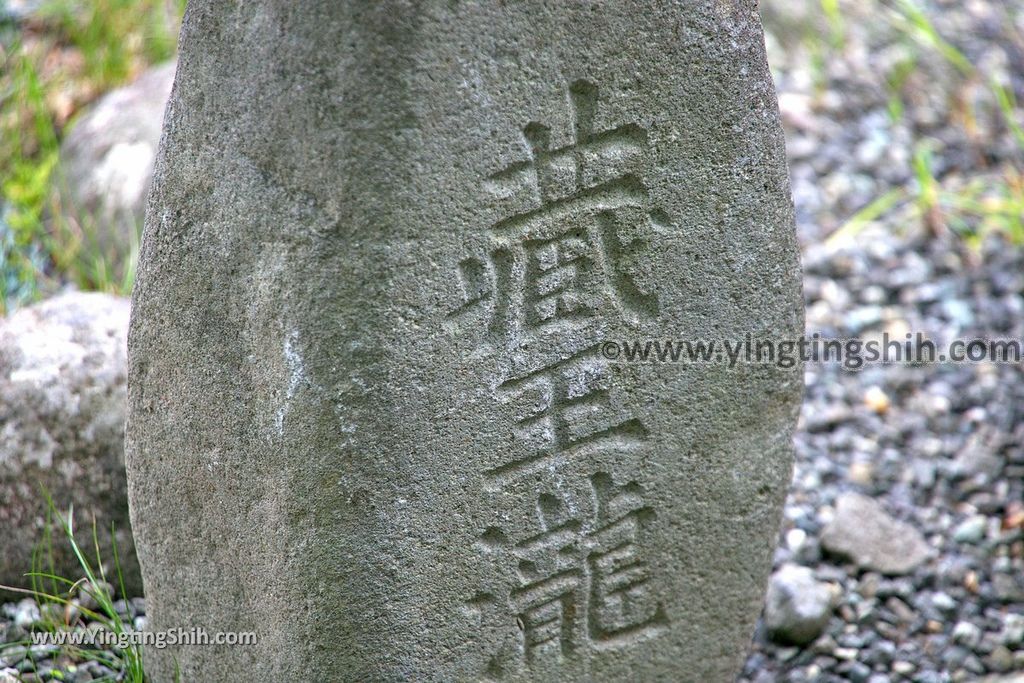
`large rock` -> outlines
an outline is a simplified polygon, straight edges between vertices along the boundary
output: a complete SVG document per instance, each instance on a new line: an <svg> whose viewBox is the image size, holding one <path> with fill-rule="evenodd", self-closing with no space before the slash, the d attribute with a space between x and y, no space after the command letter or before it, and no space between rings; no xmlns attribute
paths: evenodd
<svg viewBox="0 0 1024 683"><path fill-rule="evenodd" d="M754 2L631 3L344 3L320 2L189 3L142 249L129 342L128 464L131 506L146 586L149 628L257 632L259 644L244 647L174 646L146 653L154 681L187 680L734 680L759 613L791 464L790 439L802 385L800 369L748 364L612 362L612 341L676 338L794 338L803 331L799 271L781 132Z"/></svg>
<svg viewBox="0 0 1024 683"><path fill-rule="evenodd" d="M156 153L160 138L164 111L174 77L176 64L172 62L148 70L127 86L111 91L86 110L73 124L61 145L57 182L63 216L75 220L101 250L125 258L138 239L144 216L145 201L150 185Z"/></svg>
<svg viewBox="0 0 1024 683"><path fill-rule="evenodd" d="M821 543L823 548L833 554L849 560L863 568L893 575L908 574L929 558L931 552L927 543L919 531L909 524L895 519L888 514L876 500L858 493L849 492L841 495L837 501L834 517L821 532Z"/></svg>
<svg viewBox="0 0 1024 683"><path fill-rule="evenodd" d="M97 523L101 559L111 580L116 578L110 528L114 523L120 562L130 591L142 590L128 516L123 447L126 388L125 350L129 313L128 300L103 294L73 292L21 310L0 323L0 584L27 588L32 582L23 575L32 570L33 551L43 541L48 506L40 487L45 486L62 515L73 504L76 524L76 540L93 558L92 519ZM54 567L58 574L75 580L83 574L68 542L53 525Z"/></svg>

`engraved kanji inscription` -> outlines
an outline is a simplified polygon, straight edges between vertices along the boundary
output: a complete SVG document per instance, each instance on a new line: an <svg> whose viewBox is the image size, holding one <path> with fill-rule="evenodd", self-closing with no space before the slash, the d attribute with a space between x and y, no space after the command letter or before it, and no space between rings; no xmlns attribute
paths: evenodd
<svg viewBox="0 0 1024 683"><path fill-rule="evenodd" d="M641 178L641 167L648 144L646 130L632 123L601 131L593 130L599 92L596 86L580 79L568 88L573 120L573 142L552 150L550 128L532 121L522 131L530 159L512 164L487 178L485 186L497 199L529 197L524 209L521 200L512 214L489 226L491 245L486 253L465 259L457 265L463 300L451 316L483 309L489 319L487 329L495 343L519 338L522 333L583 321L597 314L607 302L630 324L658 312L657 295L640 289L627 266L641 252L650 234L668 217L650 203L649 193Z"/></svg>
<svg viewBox="0 0 1024 683"><path fill-rule="evenodd" d="M658 314L658 297L639 284L636 274L650 237L669 221L666 214L653 205L642 175L648 147L647 130L632 122L597 131L598 87L581 79L568 88L572 134L560 138L540 122L527 123L522 132L528 156L489 176L483 184L498 218L486 228L486 246L464 256L455 269L461 302L450 315L452 329L480 328L498 363L491 389L511 430L501 457L490 458L482 473L484 491L517 501L500 524L488 526L476 541L490 577L464 605L472 629L484 631L501 643L486 655L485 671L492 679L544 659L569 660L577 653L629 646L663 632L669 620L653 588L643 546L645 530L656 515L644 501L636 470L650 434L631 405L615 390L613 369L600 353L600 331L607 321L635 325ZM599 463L615 462L626 484L617 484ZM553 139L572 139L560 147Z"/></svg>
<svg viewBox="0 0 1024 683"><path fill-rule="evenodd" d="M541 493L536 502L535 534L513 540L500 528L490 528L481 536L481 543L514 565L518 581L505 596L487 596L490 603L506 601L516 620L521 661L527 665L542 657L566 658L579 648L605 649L624 646L656 635L669 623L664 609L650 585L649 570L640 547L644 529L655 517L654 511L643 503L641 487L635 482L617 486L610 475L600 471L590 478L590 513L584 518L573 514L582 504L551 493Z"/></svg>
<svg viewBox="0 0 1024 683"><path fill-rule="evenodd" d="M599 449L616 449L625 453L642 445L647 432L640 420L613 405L610 367L600 356L596 346L524 375L507 380L499 386L499 398L512 409L515 419L515 435L528 454L524 457L488 470L486 475L489 485L498 488L525 475L548 468L552 464L576 457L583 457Z"/></svg>

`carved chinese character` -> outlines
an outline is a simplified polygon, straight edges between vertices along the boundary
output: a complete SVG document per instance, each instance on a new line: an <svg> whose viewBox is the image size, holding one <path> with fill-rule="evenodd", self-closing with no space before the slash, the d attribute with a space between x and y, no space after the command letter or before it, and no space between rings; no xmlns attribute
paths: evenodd
<svg viewBox="0 0 1024 683"><path fill-rule="evenodd" d="M589 571L591 588L589 618L589 635L595 645L614 644L635 635L650 633L667 620L664 610L648 588L647 564L641 559L638 541L644 525L655 517L653 510L643 505L641 488L635 481L618 488L607 473L599 473L590 478L598 510L594 518L597 529L589 535L587 542Z"/></svg>
<svg viewBox="0 0 1024 683"><path fill-rule="evenodd" d="M496 488L530 473L545 469L554 463L589 454L602 449L631 450L643 444L647 432L640 420L614 406L609 366L599 355L597 347L592 347L573 356L504 382L499 386L499 395L512 409L515 416L515 435L527 452L524 457L489 470L486 474L489 485Z"/></svg>
<svg viewBox="0 0 1024 683"><path fill-rule="evenodd" d="M591 501L574 500L571 507L565 497L547 493L539 495L536 505L536 534L512 541L503 529L492 527L483 534L481 542L508 562L515 562L518 584L510 589L506 599L520 632L520 653L526 665L542 657L564 658L580 647L604 648L620 646L655 635L668 623L665 611L651 588L647 563L643 560L641 546L644 527L656 517L652 509L643 504L641 487L634 481L619 487L608 473L599 472L590 479ZM571 511L589 508L591 512L583 517Z"/></svg>
<svg viewBox="0 0 1024 683"><path fill-rule="evenodd" d="M513 197L529 192L531 208L516 212L492 225L489 232L492 243L486 254L461 260L458 270L463 303L452 315L459 315L482 307L489 318L488 328L494 341L504 341L557 324L578 322L596 315L606 301L630 324L658 312L657 296L642 291L629 272L628 262L643 247L646 237L667 219L664 213L650 206L649 194L638 173L647 145L646 130L632 123L596 133L592 128L597 106L597 87L585 81L577 81L568 89L574 117L574 142L556 149L550 149L550 129L533 121L522 130L531 159L513 164L488 178L486 185L497 197Z"/></svg>

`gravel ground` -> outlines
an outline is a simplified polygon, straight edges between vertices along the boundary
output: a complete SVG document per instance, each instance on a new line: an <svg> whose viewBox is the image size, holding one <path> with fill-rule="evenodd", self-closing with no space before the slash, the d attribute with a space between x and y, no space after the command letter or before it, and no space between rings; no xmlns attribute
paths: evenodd
<svg viewBox="0 0 1024 683"><path fill-rule="evenodd" d="M761 0L767 47L785 125L799 235L806 245L814 244L835 230L855 212L888 192L913 186L915 152L928 150L939 185L951 189L1008 175L1024 168L1024 154L1002 115L989 83L997 82L1024 103L1024 3L1020 0L913 0L923 6L936 32L959 52L965 63L957 67L893 9L911 0L837 0L841 10L840 37L830 39L834 29L821 9L829 0ZM889 217L889 227L899 232L908 218L905 212ZM898 100L902 110L894 117L889 106ZM1024 124L1018 106L1018 124Z"/></svg>
<svg viewBox="0 0 1024 683"><path fill-rule="evenodd" d="M1020 363L876 365L854 372L832 364L808 365L806 399L796 440L797 458L765 618L759 626L740 681L756 683L775 681L1024 681L1024 380ZM995 79L1024 102L1024 3L1010 0L933 1L925 5L938 33L955 45L975 71L956 66L921 29L911 30L896 17L900 0L839 2L841 22L826 20L827 0L762 0L770 59L775 71L788 142L799 233L803 243L808 332L839 338L923 333L940 345L957 338L994 337L1024 340L1024 253L996 233L968 240L958 233L983 228L985 218L926 208L905 199L917 193L913 160L927 150L937 186L943 191L965 191L978 182L983 194L1023 168L1021 151L997 106L987 79ZM16 680L113 680L117 675L99 663L82 664L52 650L0 649L0 683ZM0 643L21 639L39 610L29 601L4 605L0 615ZM853 214L891 191L904 201L859 232L833 235ZM120 603L126 623L144 617L144 604L139 599Z"/></svg>
<svg viewBox="0 0 1024 683"><path fill-rule="evenodd" d="M775 563L777 569L790 564L807 566L838 595L822 636L802 649L772 642L764 624L760 626L741 681L969 681L990 673L1024 672L1024 379L1020 365L979 364L875 365L854 373L829 363L808 366L806 396L796 442L797 462ZM808 248L805 258L808 328L833 337L871 336L883 331L900 340L907 330L926 330L936 338L999 336L1024 339L1024 256L997 239L987 242L979 263L965 252L961 241L922 236L899 239L882 230L865 235L863 248ZM822 546L823 531L835 520L837 497L854 490L874 498L892 518L906 521L926 543L931 556L914 569L886 574L856 564ZM898 553L912 542L913 535L902 544L878 552Z"/></svg>
<svg viewBox="0 0 1024 683"><path fill-rule="evenodd" d="M740 681L1015 681L1024 681L1024 380L1021 364L876 364L855 372L833 364L807 365L805 402L796 441L797 462L775 559L776 577ZM980 227L981 217L921 211L909 201L855 233L832 235L847 218L886 192L916 193L911 160L923 144L930 149L935 180L944 190L993 185L1022 168L1021 155L984 82L966 76L934 50L922 48L886 19L898 2L842 4L844 38L818 70L807 48L807 34L830 35L818 3L771 0L763 6L786 129L799 231L803 243L808 333L837 338L877 338L886 331L895 340L920 331L941 346L957 338L1024 338L1024 254L996 233L965 240L958 231ZM1024 97L1023 5L1017 2L931 2L933 26L982 71ZM890 116L887 74L911 53L918 63L901 92L905 107L899 119ZM884 518L888 539L858 537L858 526L872 525L871 514ZM876 510L851 514L839 501L861 500L856 492L877 501Z"/></svg>
<svg viewBox="0 0 1024 683"><path fill-rule="evenodd" d="M109 631L110 619L97 604L89 588L81 588L75 592L70 605L48 603L41 606L31 598L4 604L0 613L0 683L33 683L45 681L62 681L74 683L133 680L126 677L122 652L99 647L63 648L52 645L31 645L30 630L62 630L83 633L96 630ZM145 629L145 600L140 598L114 600L112 605L124 631ZM102 620L93 620L83 613L82 609L95 611L103 616ZM114 588L108 583L102 583L97 588L114 596Z"/></svg>

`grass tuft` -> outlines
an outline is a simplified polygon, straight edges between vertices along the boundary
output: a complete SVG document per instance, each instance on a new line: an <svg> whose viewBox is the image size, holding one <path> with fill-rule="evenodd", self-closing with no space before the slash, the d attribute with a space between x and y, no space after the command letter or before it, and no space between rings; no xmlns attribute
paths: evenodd
<svg viewBox="0 0 1024 683"><path fill-rule="evenodd" d="M827 239L832 243L851 238L869 225L906 208L934 235L949 231L963 238L969 247L980 245L985 234L999 231L1014 244L1024 245L1024 187L1021 173L1014 165L1006 163L969 182L936 176L934 158L936 142L926 137L915 145L910 167L914 181L910 187L892 190L875 199L858 211ZM994 111L1009 132L1018 157L1024 154L1024 129L1021 112L1013 90L978 69L963 52L941 35L925 9L914 0L895 0L883 7L881 15L902 37L904 54L893 62L883 85L888 95L887 108L890 119L898 123L905 115L903 92L913 81L927 51L936 54L957 74L960 92L953 95L954 121L963 128L969 139L976 137L979 117L970 98L963 95L964 88L978 88L989 95ZM832 30L832 49L841 49L843 24L839 0L820 0L823 14ZM816 37L808 43L814 60L827 60L832 55L820 54L824 41Z"/></svg>
<svg viewBox="0 0 1024 683"><path fill-rule="evenodd" d="M70 283L82 289L126 294L132 286L135 247L127 264L92 237L96 232L88 216L64 215L58 200L59 144L63 129L76 112L106 91L130 81L148 66L172 58L185 0L51 0L12 37L8 31L0 40L0 263L0 315Z"/></svg>
<svg viewBox="0 0 1024 683"><path fill-rule="evenodd" d="M127 638L128 629L122 621L114 604L113 595L103 587L110 585L103 568L96 522L93 520L91 532L95 556L91 559L75 538L73 506L69 508L66 516L60 514L45 486L41 488L47 504L46 521L43 538L33 554L31 571L28 575L32 587L28 589L0 586L5 590L34 597L39 605L41 620L31 628L52 633L62 631L69 632L82 627L78 620L83 615L120 638ZM75 646L66 644L59 646L62 654L74 662L95 661L114 671L116 677L108 680L132 683L145 683L142 646L130 643L125 649L107 649ZM82 570L82 577L76 581L57 575L54 568L53 553L54 541L51 530L55 520L64 540L69 544ZM112 551L117 583L122 597L127 597L117 549L114 526L110 530L113 541ZM74 600L75 595L88 594L96 604L96 608L88 608ZM6 648L24 647L31 648L31 639L0 645L0 654ZM30 648L29 657L34 657Z"/></svg>

